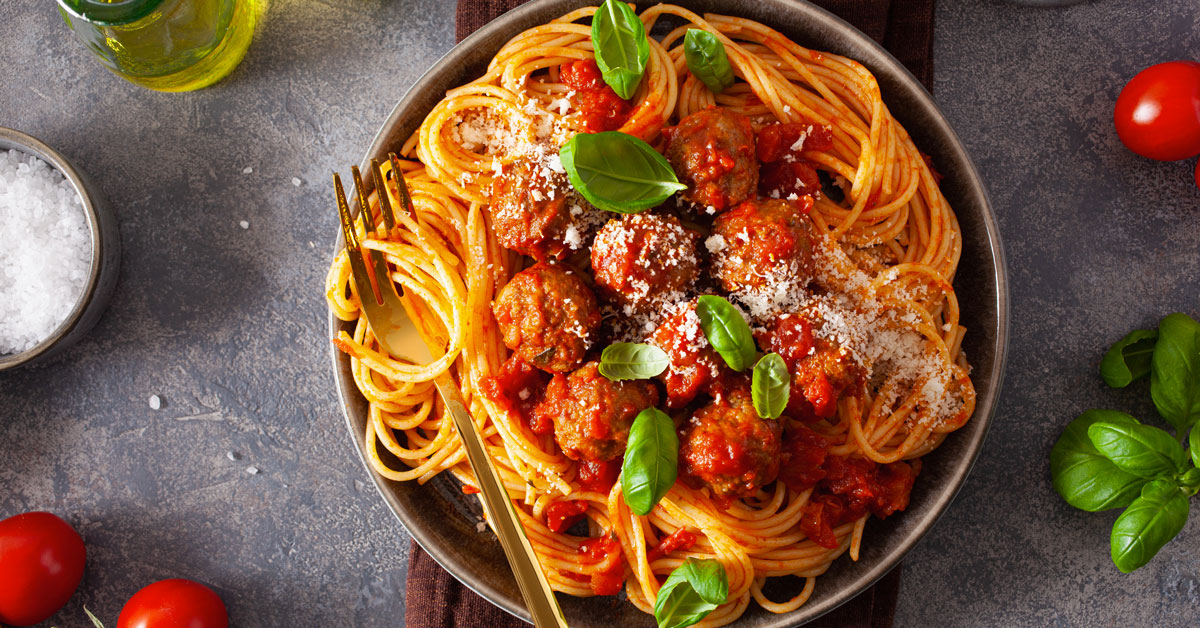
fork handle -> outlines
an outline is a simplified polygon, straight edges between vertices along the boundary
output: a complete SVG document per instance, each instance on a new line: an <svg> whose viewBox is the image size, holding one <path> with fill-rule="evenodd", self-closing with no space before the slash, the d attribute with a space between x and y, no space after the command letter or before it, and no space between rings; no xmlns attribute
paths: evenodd
<svg viewBox="0 0 1200 628"><path fill-rule="evenodd" d="M536 628L567 628L561 609L553 593L498 473L488 454L475 424L467 410L460 391L447 371L435 378L435 383L463 443L469 463L479 484L485 511L499 539Z"/></svg>

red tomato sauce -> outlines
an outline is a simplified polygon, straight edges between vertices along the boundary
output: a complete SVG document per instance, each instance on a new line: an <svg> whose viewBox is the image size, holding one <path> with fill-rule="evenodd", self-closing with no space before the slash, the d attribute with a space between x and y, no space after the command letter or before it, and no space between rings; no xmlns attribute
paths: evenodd
<svg viewBox="0 0 1200 628"><path fill-rule="evenodd" d="M803 151L827 151L833 147L831 130L827 127L802 123L778 123L764 127L759 132L757 138L757 153L760 163L759 194L773 198L787 198L793 194L801 197L819 192L821 188L819 178L813 164L800 156Z"/></svg>
<svg viewBox="0 0 1200 628"><path fill-rule="evenodd" d="M583 490L608 494L615 483L621 469L621 458L600 462L588 461L580 461L578 466L577 481Z"/></svg>
<svg viewBox="0 0 1200 628"><path fill-rule="evenodd" d="M583 518L588 508L588 502L580 500L574 501L559 501L548 506L545 512L546 525L552 532L563 533Z"/></svg>
<svg viewBox="0 0 1200 628"><path fill-rule="evenodd" d="M624 562L620 544L610 536L606 536L589 538L582 543L577 551L581 556L585 557L590 564L590 584L594 594L603 596L614 595L620 592L624 579Z"/></svg>
<svg viewBox="0 0 1200 628"><path fill-rule="evenodd" d="M602 74L594 60L585 59L563 64L560 70L560 81L575 92L570 97L573 108L577 111L586 131L591 133L616 130L625 123L632 106L619 96L604 82Z"/></svg>
<svg viewBox="0 0 1200 628"><path fill-rule="evenodd" d="M695 544L697 540L696 535L684 528L680 528L675 531L660 541L658 545L650 550L647 556L648 562L652 562L679 550L685 551L692 548Z"/></svg>
<svg viewBox="0 0 1200 628"><path fill-rule="evenodd" d="M481 383L482 392L488 399L504 408L511 413L517 413L534 434L547 434L553 430L552 421L546 417L536 417L532 409L542 397L550 378L548 374L525 361L519 354L513 353L503 365L497 375L482 378Z"/></svg>
<svg viewBox="0 0 1200 628"><path fill-rule="evenodd" d="M920 461L898 462L882 465L866 459L841 456L827 456L819 471L825 474L819 481L805 509L801 522L801 530L819 546L831 549L838 547L833 528L857 519L868 512L882 519L907 507L914 481L920 469ZM811 479L812 473L805 479Z"/></svg>

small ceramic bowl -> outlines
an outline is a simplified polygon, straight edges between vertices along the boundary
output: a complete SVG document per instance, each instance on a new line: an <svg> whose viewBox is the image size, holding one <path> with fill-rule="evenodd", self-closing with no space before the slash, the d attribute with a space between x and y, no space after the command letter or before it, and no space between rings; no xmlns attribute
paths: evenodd
<svg viewBox="0 0 1200 628"><path fill-rule="evenodd" d="M120 258L120 236L116 218L107 205L99 189L64 157L42 142L28 135L11 129L0 127L0 150L14 149L35 156L63 174L81 199L90 234L92 253L88 280L81 297L74 305L66 318L49 336L33 347L23 352L12 354L0 354L0 371L23 365L43 362L67 349L88 333L106 309L117 281Z"/></svg>

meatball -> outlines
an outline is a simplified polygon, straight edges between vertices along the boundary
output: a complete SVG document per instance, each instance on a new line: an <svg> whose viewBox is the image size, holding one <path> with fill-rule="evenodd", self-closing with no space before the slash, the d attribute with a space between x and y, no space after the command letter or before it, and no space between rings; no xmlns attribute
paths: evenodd
<svg viewBox="0 0 1200 628"><path fill-rule="evenodd" d="M665 155L677 174L688 187L681 194L683 199L700 206L709 213L721 212L752 196L755 192L758 180L754 135L749 118L723 108L710 107L685 117L677 126L663 130L667 140Z"/></svg>
<svg viewBox="0 0 1200 628"><path fill-rule="evenodd" d="M612 381L601 375L596 361L590 361L568 375L556 374L547 387L542 400L534 409L535 420L544 421L547 416L553 423L555 439L567 457L580 461L603 462L622 455L628 440L630 428L636 416L643 410L658 403L658 392L653 383L645 380Z"/></svg>
<svg viewBox="0 0 1200 628"><path fill-rule="evenodd" d="M649 214L636 214L609 221L598 233L591 249L591 266L596 281L604 294L622 306L627 315L654 311L670 300L676 300L693 285L699 274L699 262L696 251L697 234L681 225L675 217Z"/></svg>
<svg viewBox="0 0 1200 628"><path fill-rule="evenodd" d="M810 281L813 267L812 254L812 234L809 220L796 205L780 199L747 200L714 220L713 234L705 243L713 255L713 272L724 288L730 292L767 288L770 293L788 285L804 286Z"/></svg>
<svg viewBox="0 0 1200 628"><path fill-rule="evenodd" d="M779 470L782 426L783 420L764 420L756 414L748 388L738 388L718 397L695 413L682 433L679 457L682 462L682 474L692 482L709 488L714 498L725 502L754 495L760 488L776 479Z"/></svg>
<svg viewBox="0 0 1200 628"><path fill-rule="evenodd" d="M493 311L506 346L537 367L551 372L566 372L578 366L583 360L590 345L590 336L600 323L601 317L595 296L579 273L555 264L540 262L515 275L498 293L493 304Z"/></svg>
<svg viewBox="0 0 1200 628"><path fill-rule="evenodd" d="M492 182L490 191L491 201L489 208L493 229L500 244L507 248L541 261L563 258L572 251L582 248L595 225L599 212L581 199L571 187L565 174L553 170L530 157L524 157L504 166Z"/></svg>
<svg viewBox="0 0 1200 628"><path fill-rule="evenodd" d="M682 407L691 401L721 374L723 361L707 340L696 312L696 299L677 305L651 335L648 342L667 352L671 365L659 377L665 384L668 406L674 408Z"/></svg>
<svg viewBox="0 0 1200 628"><path fill-rule="evenodd" d="M849 349L823 333L823 319L811 308L804 311L777 316L756 334L756 340L765 350L778 353L784 358L792 377L787 413L792 417L809 422L835 415L838 400L845 390L860 387L865 378L865 371Z"/></svg>

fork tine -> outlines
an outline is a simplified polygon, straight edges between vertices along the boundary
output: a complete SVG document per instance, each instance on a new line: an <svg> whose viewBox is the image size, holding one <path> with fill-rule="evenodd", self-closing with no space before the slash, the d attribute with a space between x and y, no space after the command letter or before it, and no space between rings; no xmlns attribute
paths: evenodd
<svg viewBox="0 0 1200 628"><path fill-rule="evenodd" d="M359 168L356 166L351 166L351 170L352 178L360 207L360 215L362 219L365 233L374 236L375 230L374 217L367 198L361 177Z"/></svg>
<svg viewBox="0 0 1200 628"><path fill-rule="evenodd" d="M347 248L357 251L359 245L357 237L353 227L353 219L350 213L344 189L339 175L335 172L333 175L333 179L338 206L339 216Z"/></svg>
<svg viewBox="0 0 1200 628"><path fill-rule="evenodd" d="M382 300L369 279L361 250L360 243L354 228L354 221L351 215L342 183L339 175L335 172L333 177L339 213L339 218L346 243L346 250L351 269L351 275L356 291L361 301L368 295L373 295L378 303L383 304Z"/></svg>
<svg viewBox="0 0 1200 628"><path fill-rule="evenodd" d="M396 181L398 192L405 209L411 214L415 215L415 208L408 188L400 167L399 161L395 153L393 152L388 154L392 167L392 171Z"/></svg>
<svg viewBox="0 0 1200 628"><path fill-rule="evenodd" d="M386 227L389 233L395 228L395 221L390 198L390 194L386 186L380 163L377 159L371 159L371 166L376 192L379 199L380 210Z"/></svg>

